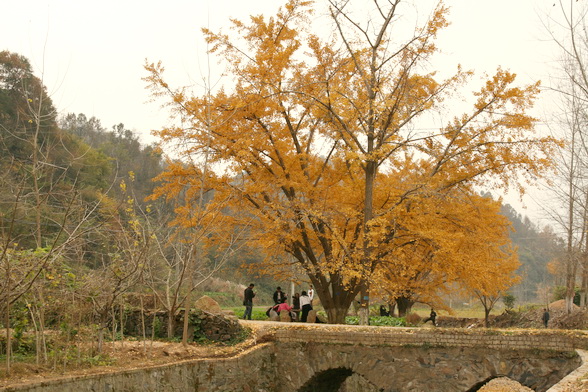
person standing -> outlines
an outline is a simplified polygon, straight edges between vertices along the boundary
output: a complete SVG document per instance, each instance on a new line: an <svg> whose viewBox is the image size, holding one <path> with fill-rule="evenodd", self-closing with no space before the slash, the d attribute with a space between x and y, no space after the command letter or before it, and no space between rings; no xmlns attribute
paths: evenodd
<svg viewBox="0 0 588 392"><path fill-rule="evenodd" d="M282 292L281 288L279 285L276 289L276 290L273 295L274 304L280 304L284 301L282 300L286 300L286 296L284 292Z"/></svg>
<svg viewBox="0 0 588 392"><path fill-rule="evenodd" d="M312 308L311 301L309 296L306 291L302 291L300 298L301 312L301 316L300 321L302 322L306 322L308 314Z"/></svg>
<svg viewBox="0 0 588 392"><path fill-rule="evenodd" d="M295 293L292 298L292 306L294 310L300 310L300 295L299 293Z"/></svg>
<svg viewBox="0 0 588 392"><path fill-rule="evenodd" d="M542 321L544 325L545 329L546 328L548 327L548 323L550 318L550 316L549 312L547 308L542 309L544 310L542 317Z"/></svg>
<svg viewBox="0 0 588 392"><path fill-rule="evenodd" d="M310 287L307 294L308 294L308 295L310 299L312 305L312 302L314 298L314 292L313 285L310 285Z"/></svg>
<svg viewBox="0 0 588 392"><path fill-rule="evenodd" d="M245 306L245 310L244 314L243 319L247 319L251 320L252 316L253 299L255 296L253 289L255 285L252 282L244 291L244 296L243 305Z"/></svg>
<svg viewBox="0 0 588 392"><path fill-rule="evenodd" d="M300 311L301 313L300 304L300 295L299 293L295 293L292 298L292 311L295 316L295 321L300 319Z"/></svg>

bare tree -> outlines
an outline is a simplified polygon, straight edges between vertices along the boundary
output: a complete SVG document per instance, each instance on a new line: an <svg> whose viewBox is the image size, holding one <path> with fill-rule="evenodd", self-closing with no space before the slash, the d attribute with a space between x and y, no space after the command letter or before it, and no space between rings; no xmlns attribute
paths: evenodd
<svg viewBox="0 0 588 392"><path fill-rule="evenodd" d="M588 123L588 70L586 60L588 53L588 34L586 22L588 8L584 3L571 0L558 0L552 12L544 21L544 26L560 50L559 68L561 76L553 82L553 88L562 99L556 116L557 132L566 142L559 159L557 178L553 181L556 198L565 208L550 212L564 230L566 243L566 254L563 265L563 273L565 277L565 299L567 312L571 313L577 284L578 273L581 273L582 306L586 306L588 290L588 237L586 231L588 227L588 138L586 131Z"/></svg>

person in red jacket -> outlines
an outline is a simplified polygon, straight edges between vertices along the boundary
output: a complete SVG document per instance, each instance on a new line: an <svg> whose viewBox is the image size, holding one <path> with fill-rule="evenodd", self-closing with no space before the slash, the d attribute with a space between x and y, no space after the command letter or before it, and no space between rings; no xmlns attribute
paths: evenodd
<svg viewBox="0 0 588 392"><path fill-rule="evenodd" d="M291 314L292 308L286 301L286 298L284 298L277 308L277 312L279 315L283 311L287 312L290 316L292 319L292 312Z"/></svg>

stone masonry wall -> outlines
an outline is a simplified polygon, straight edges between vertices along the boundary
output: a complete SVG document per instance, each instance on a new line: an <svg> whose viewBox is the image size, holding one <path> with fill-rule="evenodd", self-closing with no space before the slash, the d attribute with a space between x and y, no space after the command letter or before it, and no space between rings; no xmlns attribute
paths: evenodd
<svg viewBox="0 0 588 392"><path fill-rule="evenodd" d="M308 385L308 380L336 369L347 369L374 387L373 390L391 392L420 392L424 391L447 392L465 392L493 377L504 376L519 382L535 391L542 392L555 384L579 365L580 359L572 353L564 353L546 350L521 350L451 347L432 347L368 346L347 344L301 343L279 343L277 347L276 359L278 363L288 362L297 364L294 371L281 370L282 382L280 392L287 392L321 390L318 383Z"/></svg>
<svg viewBox="0 0 588 392"><path fill-rule="evenodd" d="M16 387L0 388L4 392L78 392L82 391L103 392L149 392L172 391L225 392L271 392L276 391L275 378L276 371L272 353L274 349L272 344L264 343L233 358L223 359L190 360L170 365L165 365L101 375L81 376L48 381L34 385L25 385Z"/></svg>
<svg viewBox="0 0 588 392"><path fill-rule="evenodd" d="M296 326L288 325L272 331L277 341L284 342L316 342L336 344L349 344L399 346L456 347L476 347L519 350L524 349L534 349L564 351L572 351L576 349L588 349L588 331L538 330L513 330L479 329L466 330L462 329L433 329L349 326L326 325L322 326Z"/></svg>
<svg viewBox="0 0 588 392"><path fill-rule="evenodd" d="M543 391L579 365L579 359L574 349L588 349L588 333L577 331L496 330L423 329L328 325L306 325L298 323L240 322L246 326L255 326L258 341L267 341L235 357L227 359L195 359L175 364L107 374L61 379L28 386L6 388L2 391L71 392L84 390L98 392L152 392L165 390L209 392L299 392L316 376L333 369L346 369L354 374L353 382L389 392L432 390L438 392L464 391L484 379L504 374L526 385L535 385L537 391ZM457 381L460 377L466 381L461 384Z"/></svg>

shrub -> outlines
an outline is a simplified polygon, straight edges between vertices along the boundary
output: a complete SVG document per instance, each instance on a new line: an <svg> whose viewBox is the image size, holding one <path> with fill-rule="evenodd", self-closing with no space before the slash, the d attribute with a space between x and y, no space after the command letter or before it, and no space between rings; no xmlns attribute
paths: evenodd
<svg viewBox="0 0 588 392"><path fill-rule="evenodd" d="M396 318L398 317L382 316L376 316L370 318L370 325L381 326L406 327L407 323L405 317Z"/></svg>
<svg viewBox="0 0 588 392"><path fill-rule="evenodd" d="M556 286L553 291L553 297L554 301L556 301L561 300L565 298L566 288L565 286ZM577 287L575 287L575 294L573 299L573 303L578 306L580 305L580 289Z"/></svg>
<svg viewBox="0 0 588 392"><path fill-rule="evenodd" d="M268 320L268 318L265 312L266 312L267 308L262 308L254 307L252 311L252 320ZM243 318L244 311L244 307L238 307L240 308L234 307L236 308L230 308L234 311L235 316L241 319Z"/></svg>
<svg viewBox="0 0 588 392"><path fill-rule="evenodd" d="M369 322L371 326L386 326L403 327L407 325L405 318L400 318L385 316L373 316L369 318ZM345 319L345 324L350 325L359 325L359 316L347 316Z"/></svg>
<svg viewBox="0 0 588 392"><path fill-rule="evenodd" d="M406 324L410 326L415 326L419 324L421 322L422 318L416 313L411 313L406 316Z"/></svg>
<svg viewBox="0 0 588 392"><path fill-rule="evenodd" d="M502 299L506 309L508 310L512 310L514 306L515 300L516 302L516 297L513 295L509 293L508 293L504 295Z"/></svg>

